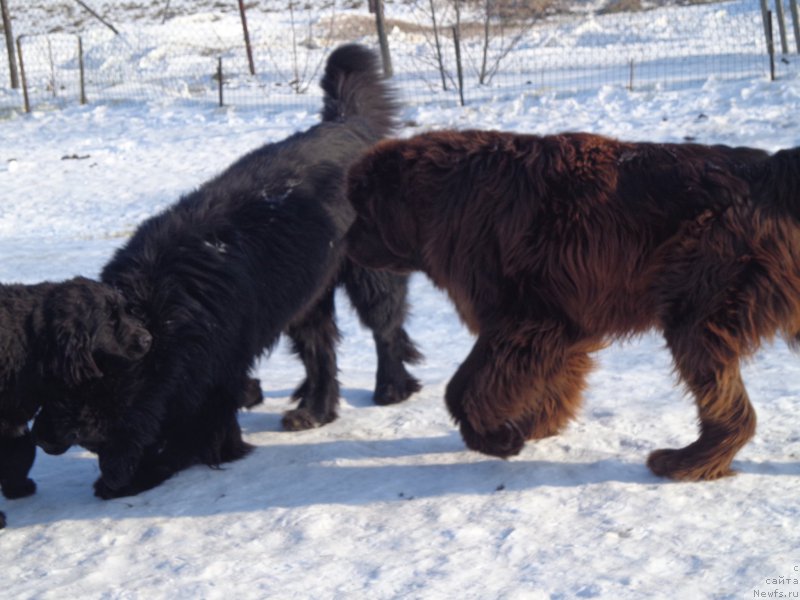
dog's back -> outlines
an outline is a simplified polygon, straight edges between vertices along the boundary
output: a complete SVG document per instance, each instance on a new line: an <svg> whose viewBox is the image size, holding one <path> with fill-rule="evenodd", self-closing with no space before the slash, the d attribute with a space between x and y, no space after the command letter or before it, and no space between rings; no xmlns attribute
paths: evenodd
<svg viewBox="0 0 800 600"><path fill-rule="evenodd" d="M3 353L0 357L0 419L4 410L15 408L4 404L3 397L8 387L18 378L20 370L28 363L31 354L36 350L34 342L28 339L34 332L30 331L31 324L37 320L32 319L32 313L41 303L44 296L54 285L49 283L33 285L22 285L16 284L0 285L0 349Z"/></svg>

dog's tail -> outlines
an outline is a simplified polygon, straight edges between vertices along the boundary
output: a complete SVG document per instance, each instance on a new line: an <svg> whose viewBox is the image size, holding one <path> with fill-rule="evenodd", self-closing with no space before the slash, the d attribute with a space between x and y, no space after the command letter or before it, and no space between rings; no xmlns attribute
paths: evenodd
<svg viewBox="0 0 800 600"><path fill-rule="evenodd" d="M366 123L376 138L382 138L390 134L397 126L397 115L399 106L395 99L395 92L383 76L377 56L364 46L356 44L347 44L339 47L330 54L320 84L324 92L323 121L338 122L360 119Z"/></svg>
<svg viewBox="0 0 800 600"><path fill-rule="evenodd" d="M760 179L758 193L767 201L775 205L798 220L800 220L800 147L778 151L767 160Z"/></svg>

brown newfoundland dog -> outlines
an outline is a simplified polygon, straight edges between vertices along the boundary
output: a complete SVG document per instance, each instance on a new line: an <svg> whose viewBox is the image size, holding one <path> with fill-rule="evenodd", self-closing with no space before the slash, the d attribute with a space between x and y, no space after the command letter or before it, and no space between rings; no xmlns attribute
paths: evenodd
<svg viewBox="0 0 800 600"><path fill-rule="evenodd" d="M696 399L700 423L700 438L685 448L656 450L647 461L653 473L681 480L713 479L730 474L734 455L754 434L756 419L740 375L740 360L757 350L761 341L781 332L791 344L800 341L800 149L769 155L759 150L690 144L627 143L594 135L577 133L539 137L487 131L444 131L379 143L349 171L349 196L359 216L349 234L350 256L362 265L400 271L421 270L449 294L464 322L478 337L473 349L447 386L445 401L469 448L503 457L518 453L526 440L556 434L576 413L592 360L589 355L612 340L659 328L672 352L677 373Z"/></svg>

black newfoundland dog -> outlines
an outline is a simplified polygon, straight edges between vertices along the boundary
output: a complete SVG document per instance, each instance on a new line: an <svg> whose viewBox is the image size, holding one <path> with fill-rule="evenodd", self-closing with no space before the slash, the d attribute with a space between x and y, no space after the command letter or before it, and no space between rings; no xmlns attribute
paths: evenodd
<svg viewBox="0 0 800 600"><path fill-rule="evenodd" d="M102 378L105 371L142 358L150 348L151 336L141 323L126 313L123 295L108 286L82 277L59 283L44 283L33 285L0 285L0 488L6 498L20 498L34 493L37 485L27 477L35 458L35 443L27 425L40 407L61 401L68 390L85 382ZM5 526L5 518L0 512L0 527Z"/></svg>
<svg viewBox="0 0 800 600"><path fill-rule="evenodd" d="M103 281L121 290L142 316L155 339L147 359L83 389L58 406L47 407L36 420L35 432L43 449L73 441L99 454L100 475L94 493L102 499L134 494L156 486L178 471L198 462L213 466L243 457L251 447L242 440L236 414L248 384L247 375L256 358L286 331L306 369L306 378L294 394L300 406L284 415L284 428L294 430L322 425L335 419L339 393L335 352L338 331L334 319L334 288L343 283L363 323L373 330L378 359L375 403L401 402L420 387L407 372L404 364L420 357L403 328L406 311L407 277L371 272L347 262L343 238L354 216L344 193L345 172L351 161L394 128L396 106L373 53L358 45L346 45L331 53L321 85L325 93L321 124L284 140L255 150L162 213L143 223L102 272Z"/></svg>
<svg viewBox="0 0 800 600"><path fill-rule="evenodd" d="M656 329L663 333L680 379L695 397L700 425L699 437L684 448L655 450L647 463L655 474L681 480L713 479L730 474L734 455L754 434L756 417L740 374L740 361L754 353L762 341L781 333L795 347L800 340L800 149L770 155L755 149L689 144L630 143L589 134L539 136L487 131L443 131L377 145L349 171L349 197L358 216L348 238L350 255L365 265L425 273L452 298L462 319L479 338L447 386L446 402L469 448L504 457L519 452L526 440L556 434L576 413L592 364L591 353L612 340Z"/></svg>

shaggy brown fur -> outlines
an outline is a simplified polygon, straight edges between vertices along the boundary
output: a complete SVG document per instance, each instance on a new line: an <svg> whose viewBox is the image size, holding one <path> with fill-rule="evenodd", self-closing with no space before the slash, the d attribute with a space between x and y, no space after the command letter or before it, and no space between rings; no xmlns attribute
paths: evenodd
<svg viewBox="0 0 800 600"><path fill-rule="evenodd" d="M475 345L446 388L446 402L469 448L502 457L518 453L526 440L555 434L575 415L592 361L589 354L612 340L659 328L674 358L676 371L696 399L700 423L700 438L685 448L656 450L647 461L653 473L683 480L713 479L730 474L733 456L754 434L756 418L740 376L740 360L777 332L796 343L800 325L800 150L782 151L771 157L759 150L690 144L627 143L593 135L576 133L542 137L478 131L446 131L377 144L349 173L349 195L359 215L349 234L350 256L366 266L404 271L421 270L449 294L464 322L479 336Z"/></svg>

